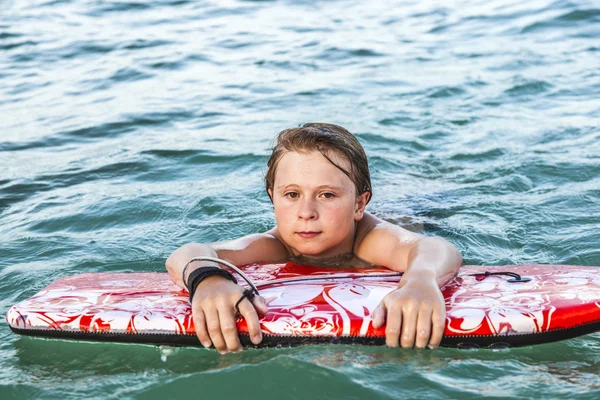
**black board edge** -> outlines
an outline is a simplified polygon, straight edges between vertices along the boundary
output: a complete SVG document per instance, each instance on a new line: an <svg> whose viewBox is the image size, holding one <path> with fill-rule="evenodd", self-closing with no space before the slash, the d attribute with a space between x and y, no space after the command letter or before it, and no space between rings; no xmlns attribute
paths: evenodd
<svg viewBox="0 0 600 400"><path fill-rule="evenodd" d="M530 334L491 336L445 336L440 343L442 347L471 349L476 348L497 348L520 347L553 342L570 339L595 332L600 331L600 321L574 327ZM202 346L195 335L148 333L140 334L101 332L92 332L34 329L24 329L9 326L14 333L25 336L72 340L104 342L177 346ZM381 346L385 344L385 338L379 337L355 337L351 336L333 337L283 336L263 335L263 341L258 345L254 345L247 334L241 334L240 339L244 347L258 348L281 347L293 347L303 345L330 344L348 344Z"/></svg>

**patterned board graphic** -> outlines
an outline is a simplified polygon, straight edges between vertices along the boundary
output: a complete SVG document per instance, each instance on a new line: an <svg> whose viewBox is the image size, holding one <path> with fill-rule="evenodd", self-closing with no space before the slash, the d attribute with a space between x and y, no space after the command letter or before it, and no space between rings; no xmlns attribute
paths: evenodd
<svg viewBox="0 0 600 400"><path fill-rule="evenodd" d="M514 265L510 266L464 266L456 278L442 289L446 300L447 320L443 345L460 347L505 345L516 346L560 340L600 330L600 267L588 267L549 265ZM12 330L20 334L78 339L118 341L163 344L199 344L196 338L187 292L176 287L165 273L91 273L66 277L58 280L30 298L12 307L5 318ZM372 328L371 313L387 293L395 289L400 277L388 269L328 269L290 263L251 265L242 268L256 283L263 297L276 297L269 305L269 311L260 321L265 338L263 345L281 345L336 342L347 343L384 344L385 328ZM527 282L509 282L513 277L506 275L482 275L486 272L513 272L531 279ZM243 337L247 331L245 321L239 318L238 328Z"/></svg>

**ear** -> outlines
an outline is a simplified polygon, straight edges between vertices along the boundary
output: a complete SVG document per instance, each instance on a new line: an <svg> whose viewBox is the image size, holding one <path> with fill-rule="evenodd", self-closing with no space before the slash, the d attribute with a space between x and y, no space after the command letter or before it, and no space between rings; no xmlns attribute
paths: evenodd
<svg viewBox="0 0 600 400"><path fill-rule="evenodd" d="M370 192L366 191L356 197L355 207L355 211L354 220L358 221L362 219L363 218L365 209L368 202L370 198L371 194Z"/></svg>
<svg viewBox="0 0 600 400"><path fill-rule="evenodd" d="M268 190L267 188L267 192L270 199L273 204L273 192L271 188L269 188Z"/></svg>

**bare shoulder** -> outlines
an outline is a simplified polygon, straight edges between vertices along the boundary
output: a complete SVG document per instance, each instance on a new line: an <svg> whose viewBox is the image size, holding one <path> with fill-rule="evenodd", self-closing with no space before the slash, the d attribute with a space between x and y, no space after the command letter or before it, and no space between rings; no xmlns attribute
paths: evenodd
<svg viewBox="0 0 600 400"><path fill-rule="evenodd" d="M210 245L217 253L219 257L227 260L236 265L242 265L254 263L264 263L286 261L289 257L289 250L280 239L275 228L271 230L263 233L253 234L232 240L213 243Z"/></svg>
<svg viewBox="0 0 600 400"><path fill-rule="evenodd" d="M393 253L407 253L414 244L425 236L408 230L399 226L383 220L369 213L365 213L364 217L359 223L357 229L357 235L355 245L355 253L358 257L375 265L382 265L386 266L389 262L389 255Z"/></svg>
<svg viewBox="0 0 600 400"><path fill-rule="evenodd" d="M421 238L424 237L423 235L413 232L399 226L383 220L369 213L365 212L364 217L359 222L357 229L357 235L356 244L359 245L365 240L382 239L388 236L396 240L412 242Z"/></svg>

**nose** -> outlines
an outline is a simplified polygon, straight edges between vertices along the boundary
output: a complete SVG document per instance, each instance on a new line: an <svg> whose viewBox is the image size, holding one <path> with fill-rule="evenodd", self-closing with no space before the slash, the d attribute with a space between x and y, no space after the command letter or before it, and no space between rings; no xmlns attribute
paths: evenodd
<svg viewBox="0 0 600 400"><path fill-rule="evenodd" d="M305 220L313 220L318 218L318 213L316 207L316 203L313 199L305 198L298 202L298 218Z"/></svg>

